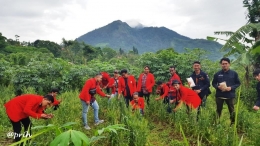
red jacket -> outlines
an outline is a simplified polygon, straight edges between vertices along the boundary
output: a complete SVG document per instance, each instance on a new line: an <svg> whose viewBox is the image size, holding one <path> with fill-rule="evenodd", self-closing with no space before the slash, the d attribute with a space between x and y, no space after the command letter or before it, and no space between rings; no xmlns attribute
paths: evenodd
<svg viewBox="0 0 260 146"><path fill-rule="evenodd" d="M197 108L201 103L201 100L198 94L194 91L186 87L182 86L181 85L179 91L177 95L177 99L181 100L188 105L193 108Z"/></svg>
<svg viewBox="0 0 260 146"><path fill-rule="evenodd" d="M128 84L130 91L131 97L133 93L136 92L136 82L134 76L130 75L128 75ZM123 77L120 77L119 79L119 83L118 94L123 94L125 97L127 94L125 88L126 88L125 81Z"/></svg>
<svg viewBox="0 0 260 146"><path fill-rule="evenodd" d="M110 78L109 82L108 87L112 89L112 93L113 95L116 91L116 89L118 89L118 87L117 88L113 85L115 84L115 78L113 77L111 78ZM119 80L120 77L118 77L117 83L117 87L118 86Z"/></svg>
<svg viewBox="0 0 260 146"><path fill-rule="evenodd" d="M89 94L89 90L91 89L95 89L96 87L96 93L100 94L99 95L104 97L105 96L107 95L101 91L100 87L96 81L95 78L90 78L92 79L88 79L85 83L85 85L84 85L80 94L79 97L81 100L86 101L86 102L91 100L91 95Z"/></svg>
<svg viewBox="0 0 260 146"><path fill-rule="evenodd" d="M9 101L4 105L6 109L6 112L8 116L13 122L17 122L21 120L30 116L36 119L40 119L43 112L42 111L46 108L41 106L40 105L43 99L43 96L30 94L23 94L25 95L21 95L14 98Z"/></svg>
<svg viewBox="0 0 260 146"><path fill-rule="evenodd" d="M168 95L169 89L168 85L164 84L163 85L162 89L163 93L163 94L159 97L163 99ZM160 87L156 89L158 90L161 90L160 86L157 86Z"/></svg>
<svg viewBox="0 0 260 146"><path fill-rule="evenodd" d="M139 98L137 102L136 104L135 101L136 100L133 100L129 103L132 105L132 109L140 109L144 110L145 106L144 98L140 97Z"/></svg>
<svg viewBox="0 0 260 146"><path fill-rule="evenodd" d="M61 103L60 102L60 101L57 100L55 95L54 97L53 95L54 101L52 105L55 106Z"/></svg>
<svg viewBox="0 0 260 146"><path fill-rule="evenodd" d="M172 81L174 80L178 80L181 84L182 86L182 83L180 79L180 78L177 73L174 73L170 79L169 83L168 81L169 87L169 92L172 96L176 96L176 90L172 85Z"/></svg>
<svg viewBox="0 0 260 146"><path fill-rule="evenodd" d="M147 75L146 82L146 89L150 94L152 91L152 87L153 87L155 83L154 79L154 75L152 73L148 73ZM137 87L137 91L140 92L141 91L142 83L142 78L144 74L143 72L142 74L140 74L138 81Z"/></svg>
<svg viewBox="0 0 260 146"><path fill-rule="evenodd" d="M100 85L102 88L108 85L110 79L110 75L106 72L101 72L102 76L102 82L101 80Z"/></svg>

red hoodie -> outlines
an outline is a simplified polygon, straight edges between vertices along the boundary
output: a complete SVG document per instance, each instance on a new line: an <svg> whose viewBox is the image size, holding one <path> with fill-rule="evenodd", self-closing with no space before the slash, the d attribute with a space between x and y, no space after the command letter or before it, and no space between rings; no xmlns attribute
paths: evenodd
<svg viewBox="0 0 260 146"><path fill-rule="evenodd" d="M153 87L155 83L154 79L154 75L152 73L148 73L146 79L146 84L145 82L146 86L146 90L150 93L152 92L152 87ZM138 81L137 87L137 91L140 92L141 91L142 83L142 78L144 74L143 72L142 74L140 74Z"/></svg>
<svg viewBox="0 0 260 146"><path fill-rule="evenodd" d="M110 78L109 82L108 87L112 89L112 94L115 94L116 90L117 89L118 89L118 87L116 88L114 85L116 80L113 76L112 78ZM118 85L120 76L119 78L118 76L117 83L117 87Z"/></svg>
<svg viewBox="0 0 260 146"><path fill-rule="evenodd" d="M164 84L162 85L163 87L162 88L163 94L159 97L162 99L163 99L168 95L169 89L168 85ZM159 90L161 91L161 87L159 86L158 86L159 88L156 89Z"/></svg>
<svg viewBox="0 0 260 146"><path fill-rule="evenodd" d="M80 94L79 97L81 100L86 101L86 102L91 100L91 95L89 94L89 90L91 89L95 89L96 87L96 92L101 96L105 97L107 95L101 91L100 87L96 81L95 78L90 78L92 79L88 79L85 83L85 85L84 85Z"/></svg>
<svg viewBox="0 0 260 146"><path fill-rule="evenodd" d="M110 79L110 75L106 72L101 72L102 76L102 82L101 80L100 85L102 88L108 85Z"/></svg>
<svg viewBox="0 0 260 146"><path fill-rule="evenodd" d="M6 112L8 116L13 122L17 122L21 120L30 116L36 119L40 119L41 117L42 111L46 108L39 105L42 103L43 97L44 96L29 94L23 94L25 95L21 95L14 98L9 101L4 105L6 109Z"/></svg>

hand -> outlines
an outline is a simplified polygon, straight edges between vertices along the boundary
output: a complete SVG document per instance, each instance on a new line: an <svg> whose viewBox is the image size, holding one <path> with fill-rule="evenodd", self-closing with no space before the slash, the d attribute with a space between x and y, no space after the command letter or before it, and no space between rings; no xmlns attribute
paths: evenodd
<svg viewBox="0 0 260 146"><path fill-rule="evenodd" d="M47 119L48 117L48 115L46 114L41 114L41 118Z"/></svg>
<svg viewBox="0 0 260 146"><path fill-rule="evenodd" d="M160 97L156 98L154 99L156 100L160 100Z"/></svg>
<svg viewBox="0 0 260 146"><path fill-rule="evenodd" d="M52 114L47 114L47 118L53 118L54 115Z"/></svg>
<svg viewBox="0 0 260 146"><path fill-rule="evenodd" d="M192 82L188 82L188 86L190 87L191 83Z"/></svg>
<svg viewBox="0 0 260 146"><path fill-rule="evenodd" d="M121 94L118 95L118 100L120 100L120 98Z"/></svg>
<svg viewBox="0 0 260 146"><path fill-rule="evenodd" d="M218 86L218 90L219 89L222 91L224 91L224 88L222 86Z"/></svg>
<svg viewBox="0 0 260 146"><path fill-rule="evenodd" d="M228 87L224 90L227 91L231 91L231 87Z"/></svg>
<svg viewBox="0 0 260 146"><path fill-rule="evenodd" d="M173 112L176 112L178 110L175 108L174 107Z"/></svg>
<svg viewBox="0 0 260 146"><path fill-rule="evenodd" d="M58 101L58 102L62 102L62 99L61 99L59 100Z"/></svg>
<svg viewBox="0 0 260 146"><path fill-rule="evenodd" d="M258 106L254 106L253 109L255 110L259 110L259 107Z"/></svg>
<svg viewBox="0 0 260 146"><path fill-rule="evenodd" d="M194 90L198 95L201 91L202 90Z"/></svg>
<svg viewBox="0 0 260 146"><path fill-rule="evenodd" d="M90 101L86 101L86 104L89 105L90 105Z"/></svg>
<svg viewBox="0 0 260 146"><path fill-rule="evenodd" d="M110 98L112 96L110 95L106 95L106 97Z"/></svg>

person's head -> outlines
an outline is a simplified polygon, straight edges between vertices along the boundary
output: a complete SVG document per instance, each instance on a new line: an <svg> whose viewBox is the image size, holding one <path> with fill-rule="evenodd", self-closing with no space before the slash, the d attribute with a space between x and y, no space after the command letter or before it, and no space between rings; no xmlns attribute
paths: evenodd
<svg viewBox="0 0 260 146"><path fill-rule="evenodd" d="M193 70L195 71L199 71L201 69L201 65L199 61L194 61L193 64Z"/></svg>
<svg viewBox="0 0 260 146"><path fill-rule="evenodd" d="M43 107L48 106L50 106L54 101L54 97L53 96L48 94L49 95L46 95L44 96L41 104Z"/></svg>
<svg viewBox="0 0 260 146"><path fill-rule="evenodd" d="M22 91L19 87L15 92L16 96L18 96L22 95Z"/></svg>
<svg viewBox="0 0 260 146"><path fill-rule="evenodd" d="M254 71L253 74L254 78L258 81L260 82L260 69L258 69Z"/></svg>
<svg viewBox="0 0 260 146"><path fill-rule="evenodd" d="M220 61L221 66L223 71L228 71L230 66L230 59L228 58L222 58Z"/></svg>
<svg viewBox="0 0 260 146"><path fill-rule="evenodd" d="M139 98L138 93L139 92L134 92L133 95L133 100L138 101Z"/></svg>
<svg viewBox="0 0 260 146"><path fill-rule="evenodd" d="M170 66L169 69L170 74L172 75L176 72L175 67L176 66Z"/></svg>
<svg viewBox="0 0 260 146"><path fill-rule="evenodd" d="M57 88L52 88L49 93L51 95L55 97L55 95L56 97L58 93L59 95L59 89Z"/></svg>
<svg viewBox="0 0 260 146"><path fill-rule="evenodd" d="M126 69L122 69L120 73L122 77L126 78L127 76L127 70Z"/></svg>
<svg viewBox="0 0 260 146"><path fill-rule="evenodd" d="M173 80L172 82L172 86L177 90L181 89L180 88L180 84L182 84L177 80Z"/></svg>
<svg viewBox="0 0 260 146"><path fill-rule="evenodd" d="M156 84L158 87L162 87L163 86L163 82L161 81L157 81Z"/></svg>
<svg viewBox="0 0 260 146"><path fill-rule="evenodd" d="M144 73L147 74L151 71L150 70L149 66L145 66L144 69Z"/></svg>
<svg viewBox="0 0 260 146"><path fill-rule="evenodd" d="M95 80L98 82L101 82L102 80L102 74L101 73L97 73L95 76Z"/></svg>
<svg viewBox="0 0 260 146"><path fill-rule="evenodd" d="M116 70L114 72L114 76L116 79L119 75L119 72L120 71Z"/></svg>

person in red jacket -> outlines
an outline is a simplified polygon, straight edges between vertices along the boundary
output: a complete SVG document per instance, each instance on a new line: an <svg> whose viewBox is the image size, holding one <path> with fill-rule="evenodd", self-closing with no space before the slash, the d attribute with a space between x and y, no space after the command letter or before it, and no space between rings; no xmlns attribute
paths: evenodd
<svg viewBox="0 0 260 146"><path fill-rule="evenodd" d="M82 116L84 127L84 128L88 130L92 129L88 126L87 119L87 113L90 105L94 110L94 114L95 124L96 125L100 124L104 122L104 120L100 120L98 116L99 106L94 96L97 92L100 96L105 97L109 97L111 96L107 95L101 91L99 84L102 80L102 76L99 72L94 78L88 79L85 83L79 96L80 99L82 104L83 109L82 110Z"/></svg>
<svg viewBox="0 0 260 146"><path fill-rule="evenodd" d="M174 102L174 100L179 101L178 104L173 110L175 112L180 108L183 103L185 103L188 108L189 106L188 111L189 109L190 108L196 109L201 104L201 100L198 94L194 91L193 90L186 87L182 86L180 81L176 80L174 80L172 84L173 85L177 92L177 97L173 100L169 101L172 102Z"/></svg>
<svg viewBox="0 0 260 146"><path fill-rule="evenodd" d="M120 71L116 70L114 72L114 77L111 77L109 83L108 87L112 89L111 99L110 97L109 101L114 97L118 95L118 84L120 75L119 77L119 72Z"/></svg>
<svg viewBox="0 0 260 146"><path fill-rule="evenodd" d="M59 89L57 88L52 88L50 92L48 94L53 96L54 97L54 101L53 104L52 104L54 108L52 109L57 110L59 108L59 104L63 101L61 100L63 99L57 100L56 96L59 94Z"/></svg>
<svg viewBox="0 0 260 146"><path fill-rule="evenodd" d="M133 98L132 97L133 94L136 90L136 82L134 76L128 74L126 69L122 69L124 70L120 70L122 71L120 72L122 77L119 78L118 91L118 98L119 100L121 95L123 95L125 98L126 106L129 107L129 102L132 101Z"/></svg>
<svg viewBox="0 0 260 146"><path fill-rule="evenodd" d="M171 101L172 100L176 98L176 90L172 85L173 80L177 80L181 83L179 84L182 84L181 80L179 76L176 72L176 70L175 66L170 66L169 70L171 75L171 77L168 83L169 87L169 92L168 97Z"/></svg>
<svg viewBox="0 0 260 146"><path fill-rule="evenodd" d="M137 92L139 92L139 96L142 97L144 96L146 100L147 104L148 106L149 104L149 100L150 94L152 91L152 89L155 83L154 79L154 75L148 71L150 71L150 70L149 66L145 66L144 68L144 72L140 74L137 85Z"/></svg>
<svg viewBox="0 0 260 146"><path fill-rule="evenodd" d="M6 109L6 113L11 122L13 127L14 137L14 138L16 142L21 140L22 136L24 136L25 134L21 134L21 124L23 124L26 136L31 136L31 121L29 117L34 117L32 118L38 119L42 118L47 119L51 118L54 116L51 114L46 114L42 112L47 106L51 106L51 105L54 101L53 96L49 95L45 95L44 97L39 95L29 94L22 94L24 95L17 96L6 103L4 105Z"/></svg>
<svg viewBox="0 0 260 146"><path fill-rule="evenodd" d="M169 89L168 85L162 82L163 81L159 81L155 84L157 84L157 93L161 94L160 95L160 97L154 99L158 100L163 99L165 104L166 103L168 103L166 101L168 97L167 98L169 90Z"/></svg>
<svg viewBox="0 0 260 146"><path fill-rule="evenodd" d="M140 112L143 116L144 114L144 110L145 106L144 99L139 97L138 94L138 92L134 92L136 93L133 93L133 99L130 103L132 107L132 111L139 110L140 110Z"/></svg>
<svg viewBox="0 0 260 146"><path fill-rule="evenodd" d="M108 87L110 79L110 75L106 72L101 72L102 77L102 81L100 82L100 86L102 89L106 89L106 92L109 93L110 92Z"/></svg>

